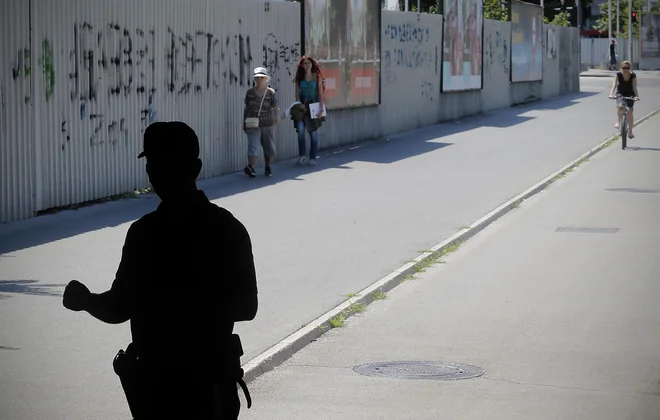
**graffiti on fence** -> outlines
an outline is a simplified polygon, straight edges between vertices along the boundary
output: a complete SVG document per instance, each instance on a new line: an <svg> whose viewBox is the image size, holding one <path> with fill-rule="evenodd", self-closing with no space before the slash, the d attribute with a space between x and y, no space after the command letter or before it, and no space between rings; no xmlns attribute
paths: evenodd
<svg viewBox="0 0 660 420"><path fill-rule="evenodd" d="M41 64L43 68L45 97L47 102L52 96L54 90L55 82L55 71L53 61L53 52L51 44L48 39L43 39Z"/></svg>
<svg viewBox="0 0 660 420"><path fill-rule="evenodd" d="M499 30L496 30L494 37L489 30L487 33L486 40L486 51L484 59L489 67L485 73L491 80L496 69L498 67L502 70L504 74L509 74L508 46L507 41L501 34Z"/></svg>
<svg viewBox="0 0 660 420"><path fill-rule="evenodd" d="M421 85L421 96L427 99L432 102L434 100L435 94L435 84L425 79L423 79Z"/></svg>
<svg viewBox="0 0 660 420"><path fill-rule="evenodd" d="M270 83L271 87L277 91L281 87L282 80L280 79L281 69L286 70L287 80L292 82L294 69L300 56L300 43L295 43L291 45L287 45L280 42L274 33L269 33L265 38L263 44L263 61L262 65L267 69L271 75L271 79Z"/></svg>
<svg viewBox="0 0 660 420"><path fill-rule="evenodd" d="M435 75L439 74L439 63L438 48L433 36L433 28L413 21L400 24L389 24L384 27L383 34L383 81L385 85L395 85L402 72L419 69L433 71Z"/></svg>
<svg viewBox="0 0 660 420"><path fill-rule="evenodd" d="M189 31L166 27L160 30L150 26L131 27L119 22L78 21L70 26L70 43L56 46L52 38L41 39L38 64L43 83L38 84L40 97L49 107L58 93L63 94L75 105L75 113L61 120L60 130L69 140L80 132L77 125L90 125L81 132L87 132L90 145L125 143L127 128L132 120L143 130L157 118L156 106L158 97L195 95L218 90L221 86L246 88L252 85L252 67L261 64L268 68L271 75L271 85L277 90L292 78L296 63L300 56L300 42L285 43L274 33L269 33L257 47L263 50L256 55L253 40L242 28L240 20L234 33L219 36L201 29ZM15 49L9 64L13 83L25 82L25 102L30 103L31 50L27 49ZM133 103L138 102L136 115L127 114L126 106L119 112L107 107L116 100L129 100ZM61 107L62 101L54 101Z"/></svg>

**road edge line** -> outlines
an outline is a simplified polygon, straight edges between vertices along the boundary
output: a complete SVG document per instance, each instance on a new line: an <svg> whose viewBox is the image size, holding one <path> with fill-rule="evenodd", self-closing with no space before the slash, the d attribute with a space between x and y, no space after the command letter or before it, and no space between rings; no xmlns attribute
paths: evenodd
<svg viewBox="0 0 660 420"><path fill-rule="evenodd" d="M249 383L258 377L276 368L300 350L317 339L331 329L330 320L338 316L342 316L346 319L355 314L351 309L356 303L366 306L373 302L372 293L377 292L386 293L401 283L408 275L413 273L425 263L436 259L441 256L451 247L462 243L470 239L494 222L519 206L522 202L539 193L558 180L564 175L597 153L605 149L618 139L618 134L609 138L552 174L493 210L470 225L469 229L462 230L439 243L430 249L359 292L355 298L350 298L285 338L243 365L245 383ZM634 122L634 127L660 113L660 107Z"/></svg>

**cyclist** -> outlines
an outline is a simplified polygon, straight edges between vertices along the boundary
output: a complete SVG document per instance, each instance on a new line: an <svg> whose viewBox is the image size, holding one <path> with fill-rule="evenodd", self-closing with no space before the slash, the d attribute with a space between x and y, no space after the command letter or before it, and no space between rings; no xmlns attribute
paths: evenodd
<svg viewBox="0 0 660 420"><path fill-rule="evenodd" d="M631 69L631 61L623 61L621 64L621 71L616 74L610 94L610 98L617 98L617 121L614 127L619 128L619 124L623 110L623 101L622 97L633 97L638 100L639 96L637 90L637 79L636 75ZM629 109L627 118L628 120L628 134L630 139L634 139L633 128L633 110L634 100L627 98L626 103Z"/></svg>

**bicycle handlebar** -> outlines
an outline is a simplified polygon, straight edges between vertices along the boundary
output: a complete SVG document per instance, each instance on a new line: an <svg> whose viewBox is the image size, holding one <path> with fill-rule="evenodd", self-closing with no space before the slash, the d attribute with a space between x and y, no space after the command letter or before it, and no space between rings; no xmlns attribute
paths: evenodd
<svg viewBox="0 0 660 420"><path fill-rule="evenodd" d="M639 101L639 98L635 97L621 97L621 99L637 101ZM609 99L617 99L618 96L610 96Z"/></svg>

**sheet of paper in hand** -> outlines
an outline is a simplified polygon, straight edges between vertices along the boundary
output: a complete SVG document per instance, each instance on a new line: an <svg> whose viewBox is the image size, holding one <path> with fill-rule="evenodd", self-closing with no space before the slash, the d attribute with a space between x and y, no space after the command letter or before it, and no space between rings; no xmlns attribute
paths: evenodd
<svg viewBox="0 0 660 420"><path fill-rule="evenodd" d="M321 105L318 101L314 103L310 103L309 105L311 117L315 119L317 118L318 113L322 111L322 117L323 117L327 116L327 112L325 106L321 109Z"/></svg>

